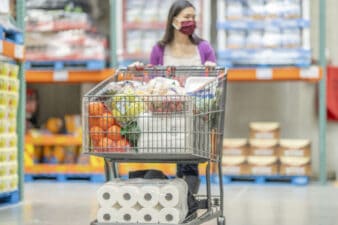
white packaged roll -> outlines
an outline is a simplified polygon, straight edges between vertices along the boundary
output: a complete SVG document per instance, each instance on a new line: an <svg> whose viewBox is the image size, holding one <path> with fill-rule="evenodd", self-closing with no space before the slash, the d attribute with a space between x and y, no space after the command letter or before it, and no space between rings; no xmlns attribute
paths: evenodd
<svg viewBox="0 0 338 225"><path fill-rule="evenodd" d="M179 224L183 222L185 218L185 216L180 209L174 208L163 208L159 213L159 223L170 224Z"/></svg>
<svg viewBox="0 0 338 225"><path fill-rule="evenodd" d="M187 185L185 181L181 179L176 179L171 181L160 189L160 196L159 200L160 204L164 207L170 208L171 207L178 207L182 205L182 203L184 207L187 207L187 193L188 189Z"/></svg>
<svg viewBox="0 0 338 225"><path fill-rule="evenodd" d="M124 207L119 210L118 209L117 216L117 222L122 223L137 223L138 219L138 210L134 208L128 207Z"/></svg>
<svg viewBox="0 0 338 225"><path fill-rule="evenodd" d="M97 199L101 207L108 207L106 208L113 207L117 202L117 195L119 192L119 187L115 184L111 183L107 183L105 184L97 190Z"/></svg>
<svg viewBox="0 0 338 225"><path fill-rule="evenodd" d="M97 213L97 221L100 223L109 223L116 222L116 219L118 214L118 210L114 208L100 208Z"/></svg>
<svg viewBox="0 0 338 225"><path fill-rule="evenodd" d="M141 187L138 201L141 206L147 208L155 207L159 203L160 189L160 187L148 185L150 186L145 186Z"/></svg>
<svg viewBox="0 0 338 225"><path fill-rule="evenodd" d="M121 186L117 194L118 202L122 207L132 207L136 205L137 204L140 193L140 191L139 187L132 185L124 185L126 186Z"/></svg>
<svg viewBox="0 0 338 225"><path fill-rule="evenodd" d="M142 208L138 213L137 218L138 216L138 223L150 223L154 224L159 222L159 216L160 208Z"/></svg>

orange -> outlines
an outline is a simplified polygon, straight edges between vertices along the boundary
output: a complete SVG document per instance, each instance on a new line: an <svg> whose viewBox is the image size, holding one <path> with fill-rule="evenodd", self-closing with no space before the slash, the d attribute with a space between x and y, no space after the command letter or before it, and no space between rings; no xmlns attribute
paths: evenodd
<svg viewBox="0 0 338 225"><path fill-rule="evenodd" d="M88 106L88 109L89 115L100 115L104 113L105 109L105 107L103 103L101 102L90 102Z"/></svg>
<svg viewBox="0 0 338 225"><path fill-rule="evenodd" d="M98 146L99 146L98 150L101 152L113 152L116 147L116 143L110 139L106 137L103 138L98 141Z"/></svg>
<svg viewBox="0 0 338 225"><path fill-rule="evenodd" d="M95 142L103 138L104 136L104 131L102 130L103 129L97 126L95 126L91 128L90 131L90 135L91 139Z"/></svg>
<svg viewBox="0 0 338 225"><path fill-rule="evenodd" d="M115 124L115 121L112 114L110 112L106 112L102 114L99 118L98 124L102 129L106 131L110 127Z"/></svg>
<svg viewBox="0 0 338 225"><path fill-rule="evenodd" d="M117 141L121 139L121 128L119 126L115 125L111 126L107 131L107 137L113 140L113 141Z"/></svg>
<svg viewBox="0 0 338 225"><path fill-rule="evenodd" d="M89 129L90 129L95 126L99 126L99 124L100 118L96 116L90 116L88 119L89 125Z"/></svg>
<svg viewBox="0 0 338 225"><path fill-rule="evenodd" d="M126 152L127 150L130 146L129 142L125 139L124 138L119 140L116 143L116 152Z"/></svg>

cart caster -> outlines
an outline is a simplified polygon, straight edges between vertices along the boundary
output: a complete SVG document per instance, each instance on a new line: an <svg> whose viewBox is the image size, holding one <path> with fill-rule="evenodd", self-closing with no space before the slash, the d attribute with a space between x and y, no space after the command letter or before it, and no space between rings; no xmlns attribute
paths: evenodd
<svg viewBox="0 0 338 225"><path fill-rule="evenodd" d="M217 220L217 225L225 225L225 218L223 217L218 217Z"/></svg>

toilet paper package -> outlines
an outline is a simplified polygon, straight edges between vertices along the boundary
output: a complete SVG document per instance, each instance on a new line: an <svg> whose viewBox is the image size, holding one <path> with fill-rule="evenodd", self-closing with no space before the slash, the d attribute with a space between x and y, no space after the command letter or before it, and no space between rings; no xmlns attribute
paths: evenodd
<svg viewBox="0 0 338 225"><path fill-rule="evenodd" d="M157 206L159 203L160 189L158 186L152 185L145 185L140 188L140 194L138 200L139 203L142 207L149 208Z"/></svg>
<svg viewBox="0 0 338 225"><path fill-rule="evenodd" d="M118 183L114 183L110 182L105 184L97 190L97 198L98 202L101 207L113 207L117 202L117 193L119 192L119 188L120 188Z"/></svg>
<svg viewBox="0 0 338 225"><path fill-rule="evenodd" d="M179 224L183 222L186 216L180 209L176 208L163 208L159 213L159 223L168 224Z"/></svg>
<svg viewBox="0 0 338 225"><path fill-rule="evenodd" d="M138 219L137 214L138 216L138 209L131 207L122 207L122 208L118 210L117 217L117 222L122 223L129 223L129 224L133 223L137 223Z"/></svg>
<svg viewBox="0 0 338 225"><path fill-rule="evenodd" d="M188 212L188 202L187 198L188 194L188 187L186 183L183 179L162 180L150 179L132 179L128 180L116 180L113 182L108 182L98 189L97 193L97 197L100 207L97 213L97 219L99 222L106 223L116 222L121 223L158 223L162 221L165 223L182 223L184 220Z"/></svg>
<svg viewBox="0 0 338 225"><path fill-rule="evenodd" d="M139 211L137 216L138 218L138 223L148 223L155 224L159 222L159 213L161 209L161 206L158 205L157 207L147 208L143 208Z"/></svg>
<svg viewBox="0 0 338 225"><path fill-rule="evenodd" d="M118 209L116 208L100 208L97 213L97 221L100 223L110 223L117 222L116 218L117 218L118 213Z"/></svg>
<svg viewBox="0 0 338 225"><path fill-rule="evenodd" d="M140 194L140 190L138 186L137 185L129 184L125 184L127 185L122 185L117 193L117 195L118 203L123 207L131 207L135 206L138 202L138 199Z"/></svg>

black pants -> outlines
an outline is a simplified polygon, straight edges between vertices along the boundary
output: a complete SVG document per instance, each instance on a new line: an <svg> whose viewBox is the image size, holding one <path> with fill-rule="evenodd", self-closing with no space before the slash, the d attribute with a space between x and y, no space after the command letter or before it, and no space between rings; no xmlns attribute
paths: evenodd
<svg viewBox="0 0 338 225"><path fill-rule="evenodd" d="M183 178L181 177L185 176L199 176L198 166L197 162L195 165L195 163L193 164L177 164L177 177Z"/></svg>

